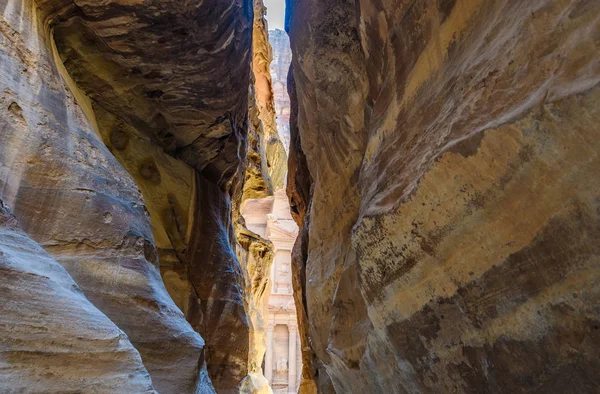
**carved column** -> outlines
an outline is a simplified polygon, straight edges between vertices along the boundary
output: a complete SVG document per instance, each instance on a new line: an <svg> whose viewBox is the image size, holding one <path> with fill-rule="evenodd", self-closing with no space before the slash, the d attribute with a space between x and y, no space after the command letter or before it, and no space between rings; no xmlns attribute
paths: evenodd
<svg viewBox="0 0 600 394"><path fill-rule="evenodd" d="M272 323L268 323L266 330L267 336L267 340L265 358L265 368L264 375L270 384L272 384L273 360L273 336L274 326Z"/></svg>
<svg viewBox="0 0 600 394"><path fill-rule="evenodd" d="M288 324L289 335L288 340L289 345L288 350L288 393L296 394L296 345L297 327L295 322Z"/></svg>
<svg viewBox="0 0 600 394"><path fill-rule="evenodd" d="M277 265L276 253L275 252L275 257L271 266L270 275L271 291L272 295L273 293L277 293L277 285L275 279L275 277Z"/></svg>

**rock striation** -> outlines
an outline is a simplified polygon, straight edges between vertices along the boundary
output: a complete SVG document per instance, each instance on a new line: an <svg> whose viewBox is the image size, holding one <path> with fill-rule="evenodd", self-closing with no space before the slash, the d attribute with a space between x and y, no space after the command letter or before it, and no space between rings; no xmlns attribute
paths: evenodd
<svg viewBox="0 0 600 394"><path fill-rule="evenodd" d="M86 314L99 322L106 315L102 333L123 333L112 354L108 343L104 348L107 355L123 365L121 373L131 373L131 381L123 381L116 371L113 381L98 383L112 372L102 369L84 379L70 379L62 359L56 359L57 375L44 387L48 391L76 391L89 383L92 391L192 393L235 392L248 373L249 323L244 299L245 275L236 255L235 212L245 181L249 105L254 17L254 5L249 1L219 2L111 1L7 0L0 2L0 128L0 196L16 216L28 236L43 247L64 268L82 290L80 303L91 302L100 311ZM261 139L283 152L279 139L256 134ZM62 317L52 309L48 322ZM8 338L0 351L18 341ZM34 302L35 292L20 302ZM25 378L22 389L33 389ZM18 368L31 368L25 361Z"/></svg>
<svg viewBox="0 0 600 394"><path fill-rule="evenodd" d="M293 55L291 78L291 145L288 186L292 209L301 228L294 256L294 275L305 366L301 392L366 392L389 393L469 392L596 392L598 383L599 311L600 246L598 242L600 187L595 175L599 170L600 3L592 1L541 0L525 2L501 0L461 1L289 1L288 25Z"/></svg>
<svg viewBox="0 0 600 394"><path fill-rule="evenodd" d="M287 168L287 156L281 139L276 121L276 105L271 72L274 54L269 40L269 33L265 17L266 9L262 0L255 0L254 6L252 77L254 81L250 88L249 101L249 120L247 157L243 184L239 184L241 192L235 193L232 209L236 241L236 250L244 276L244 303L248 318L249 327L248 376L240 386L240 391L245 393L266 394L273 392L263 372L263 368L267 346L268 299L272 285L270 275L275 253L274 245L264 235L250 229L242 213L246 211L250 201L271 201L275 193L283 190Z"/></svg>
<svg viewBox="0 0 600 394"><path fill-rule="evenodd" d="M159 273L157 256L148 214L144 201L133 178L118 162L100 138L92 101L71 80L58 55L52 33L57 20L66 16L70 8L58 3L25 1L4 1L2 5L1 79L0 189L2 198L18 219L26 233L65 268L89 300L126 334L141 356L144 366L150 374L154 388L162 393L213 392L212 385L206 373L204 358L204 341L193 329L168 295ZM73 379L71 391L81 389ZM51 391L59 389L50 385L45 389ZM26 306L31 300L25 297L22 301Z"/></svg>
<svg viewBox="0 0 600 394"><path fill-rule="evenodd" d="M600 3L592 0L304 0L288 1L287 29L291 37L291 56L283 32L268 33L263 0L205 1L143 0L0 0L0 295L0 392L270 393L263 366L295 383L296 369L284 359L264 361L270 273L277 247L247 225L241 212L249 201L264 207L286 187L299 235L292 254L294 300L297 316L302 358L301 393L598 392L600 361L600 180ZM282 264L279 286L289 299L289 274ZM295 322L287 318L288 338L295 338ZM286 161L287 123L288 115L290 151ZM290 55L293 63L286 82L284 78ZM297 350L288 340L288 356Z"/></svg>
<svg viewBox="0 0 600 394"><path fill-rule="evenodd" d="M72 77L91 99L119 118L152 138L154 143L167 153L180 159L223 188L237 172L241 160L246 127L249 63L251 59L253 13L252 2L240 0L224 3L218 1L181 3L177 1L132 2L115 0L102 2L82 0L61 10L54 34L61 57Z"/></svg>
<svg viewBox="0 0 600 394"><path fill-rule="evenodd" d="M3 301L0 305L2 320L0 327L0 391L4 393L29 392L69 392L82 387L91 387L100 392L116 392L155 393L150 377L139 355L123 331L116 326L86 298L64 268L21 230L16 219L0 200L0 272L2 276L0 291ZM28 305L22 305L25 299Z"/></svg>

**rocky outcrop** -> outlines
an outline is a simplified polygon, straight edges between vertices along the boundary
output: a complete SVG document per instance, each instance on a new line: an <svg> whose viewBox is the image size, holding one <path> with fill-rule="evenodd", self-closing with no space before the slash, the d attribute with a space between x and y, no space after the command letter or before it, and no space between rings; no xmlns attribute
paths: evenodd
<svg viewBox="0 0 600 394"><path fill-rule="evenodd" d="M108 111L152 138L154 144L203 173L208 179L224 188L236 174L242 158L247 116L247 93L249 82L249 64L251 57L253 11L250 2L239 0L227 3L214 1L204 2L153 1L146 3L114 0L103 2L81 0L62 11L55 29L55 37L61 57L74 80L92 99Z"/></svg>
<svg viewBox="0 0 600 394"><path fill-rule="evenodd" d="M161 392L212 392L212 386L204 368L204 341L192 328L170 298L161 279L147 210L136 183L112 155L99 137L92 103L71 81L54 48L52 29L57 17L67 15L59 3L8 1L3 4L1 57L1 95L0 174L1 196L14 213L28 235L37 242L67 270L89 300L125 333L141 355L144 366L150 374L154 388ZM69 360L56 359L56 368L66 368ZM25 297L22 301L26 306L31 301Z"/></svg>
<svg viewBox="0 0 600 394"><path fill-rule="evenodd" d="M290 101L287 89L287 78L292 56L288 34L282 30L276 29L274 30L269 30L269 42L273 49L273 58L270 68L270 72L272 80L276 119L277 130L285 148L288 149L290 144Z"/></svg>
<svg viewBox="0 0 600 394"><path fill-rule="evenodd" d="M266 10L262 0L254 0L253 50L252 71L253 83L250 88L249 103L249 121L247 157L243 184L239 184L241 192L235 194L232 207L236 241L236 252L241 265L244 278L244 301L250 329L248 359L248 376L240 386L240 391L245 393L266 394L273 392L263 373L263 364L266 346L267 303L271 288L270 274L274 256L274 248L272 243L253 231L249 230L242 212L248 201L272 198L276 190L281 190L284 184L287 167L287 159L276 121L276 112L270 68L273 57L265 16Z"/></svg>
<svg viewBox="0 0 600 394"><path fill-rule="evenodd" d="M56 31L57 43L62 59L70 73L97 105L96 112L104 114L100 127L104 141L136 180L148 204L159 251L161 271L169 291L192 325L207 341L206 355L209 373L218 392L233 392L248 372L248 345L249 327L243 300L244 279L241 266L236 258L231 199L236 199L245 164L248 107L247 93L249 84L253 22L253 11L248 2L239 1L227 4L211 2L182 4L158 2L150 6L84 4L78 14L68 20L64 17Z"/></svg>
<svg viewBox="0 0 600 394"><path fill-rule="evenodd" d="M600 186L594 175L600 170L598 135L600 90L599 37L600 6L594 1L541 0L526 2L502 0L466 1L288 1L293 67L289 194L301 231L295 254L296 297L303 334L305 364L303 393L318 387L321 392L595 392L598 384L599 312L600 245L598 241Z"/></svg>
<svg viewBox="0 0 600 394"><path fill-rule="evenodd" d="M154 389L162 393L213 392L210 376L219 392L233 392L248 372L248 324L243 299L244 275L236 257L231 205L242 185L246 158L253 8L246 2L172 2L7 0L0 3L4 15L0 21L0 123L0 196L14 212L27 234L64 266L89 300L112 322L126 333L144 363L135 367L135 349L128 356L124 338L119 355L111 356L123 363L123 373L139 368L137 381L112 383L115 391L137 392L145 369L149 372ZM100 371L88 380L95 383L109 372ZM92 384L90 390L102 391L105 386ZM207 348L197 331L209 340ZM58 358L56 368L66 368Z"/></svg>
<svg viewBox="0 0 600 394"><path fill-rule="evenodd" d="M255 14L253 40L253 48L252 71L254 78L254 88L256 107L262 126L262 145L267 161L267 171L274 190L283 188L287 169L286 160L287 156L278 132L276 120L276 112L270 68L273 58L273 54L269 39L267 23L265 19L266 9L262 0L254 0Z"/></svg>
<svg viewBox="0 0 600 394"><path fill-rule="evenodd" d="M64 268L21 230L15 219L0 200L0 271L2 278L0 289L2 296L0 334L0 391L4 393L29 392L72 392L84 387L92 387L99 392L124 392L147 393L154 392L150 377L139 355L125 334L110 321L107 317L88 301ZM78 365L77 370L71 365Z"/></svg>
<svg viewBox="0 0 600 394"><path fill-rule="evenodd" d="M241 222L236 229L236 237L238 241L237 254L242 267L245 278L244 300L250 326L250 336L248 358L248 378L242 383L240 392L258 394L268 394L272 392L268 382L263 373L262 367L266 348L266 303L271 286L270 279L270 269L273 262L274 254L272 243L246 228ZM243 221L242 216L239 221Z"/></svg>

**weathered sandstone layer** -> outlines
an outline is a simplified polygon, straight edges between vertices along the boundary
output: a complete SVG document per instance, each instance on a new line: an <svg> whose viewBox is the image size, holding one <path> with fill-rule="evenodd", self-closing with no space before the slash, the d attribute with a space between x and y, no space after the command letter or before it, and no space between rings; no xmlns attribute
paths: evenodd
<svg viewBox="0 0 600 394"><path fill-rule="evenodd" d="M305 367L301 392L370 393L509 392L597 392L600 363L600 285L600 152L600 2L582 0L509 0L447 1L289 0L288 25L293 53L290 173L287 190L301 230L295 253L295 281Z"/></svg>
<svg viewBox="0 0 600 394"><path fill-rule="evenodd" d="M94 391L147 393L154 392L149 374L142 364L141 358L124 333L113 324L107 317L88 301L64 268L21 230L16 220L0 199L0 273L2 277L0 292L2 296L0 334L0 392L68 392L77 387L94 387Z"/></svg>
<svg viewBox="0 0 600 394"><path fill-rule="evenodd" d="M267 394L272 392L262 368L266 347L266 324L267 302L271 287L270 278L271 267L274 257L274 248L271 242L247 228L242 212L248 201L254 201L272 197L275 191L283 188L287 167L287 159L284 147L279 135L275 119L275 106L270 67L273 57L265 15L266 10L262 0L254 0L254 11L252 67L253 82L250 87L249 104L249 125L247 139L247 151L243 184L238 184L242 191L234 193L233 206L233 216L237 254L244 276L244 302L249 324L248 375L240 387L240 391L257 394Z"/></svg>
<svg viewBox="0 0 600 394"><path fill-rule="evenodd" d="M269 30L269 42L272 46L273 57L270 68L270 72L272 80L276 119L277 130L286 150L290 147L290 101L287 89L287 81L288 73L291 62L292 54L290 46L289 37L285 31L277 29L273 30Z"/></svg>
<svg viewBox="0 0 600 394"><path fill-rule="evenodd" d="M90 302L106 315L105 329L124 330L134 348L124 338L114 359L124 364L121 373L136 370L131 382L112 381L114 391L137 392L134 383L162 393L213 392L213 384L220 393L234 392L248 373L249 323L245 305L244 272L236 256L235 213L244 185L247 149L248 93L251 86L252 34L254 19L253 2L98 1L2 0L0 27L0 195L31 237L65 268ZM56 386L60 376L45 376L36 383L48 391L81 390L85 381L67 380ZM281 161L282 146L275 134L265 139L262 129L255 132L273 148L260 150L263 157ZM101 370L89 381L100 381L108 372ZM103 391L105 386L90 384L91 391ZM25 305L35 300L25 297L20 301ZM266 170L259 174L277 178ZM8 339L2 346L14 346ZM268 116L269 107L260 116Z"/></svg>
<svg viewBox="0 0 600 394"><path fill-rule="evenodd" d="M141 355L143 364L150 374L155 389L163 393L212 392L212 386L207 376L204 361L204 341L193 329L168 295L159 273L157 256L147 209L135 182L109 151L100 138L92 102L75 85L60 62L53 39L53 28L61 17L73 14L73 3L41 2L11 0L0 3L3 13L1 24L0 101L2 110L0 118L0 187L2 199L13 212L27 234L40 245L67 270L89 300L125 333ZM43 382L50 376L44 375L39 383L51 392L59 388ZM80 382L67 380L61 384L73 383L69 390L81 390ZM33 301L25 297L21 301L24 307ZM57 359L56 363L69 361Z"/></svg>
<svg viewBox="0 0 600 394"><path fill-rule="evenodd" d="M256 107L262 124L263 147L267 161L267 173L275 191L283 187L287 169L286 161L287 157L277 129L274 95L270 70L273 54L269 39L267 22L265 18L266 9L262 0L254 0L255 16L253 34L253 48L252 71L253 70Z"/></svg>
<svg viewBox="0 0 600 394"><path fill-rule="evenodd" d="M235 253L231 199L236 189L234 185L243 174L242 167L245 158L253 19L253 10L248 1L224 2L194 2L156 1L149 4L131 4L85 2L70 19L61 21L55 35L62 60L77 83L97 105L96 112L103 114L99 126L104 141L136 180L148 204L160 253L161 269L171 296L176 300L194 329L207 341L206 354L209 373L216 389L223 392L232 391L247 374L247 363L249 327L243 301L243 275Z"/></svg>

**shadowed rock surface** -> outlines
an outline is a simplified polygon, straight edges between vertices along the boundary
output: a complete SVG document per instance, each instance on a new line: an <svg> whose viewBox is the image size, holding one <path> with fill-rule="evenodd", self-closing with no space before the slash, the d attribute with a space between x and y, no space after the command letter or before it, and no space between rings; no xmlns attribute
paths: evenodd
<svg viewBox="0 0 600 394"><path fill-rule="evenodd" d="M115 0L99 2L83 0L64 10L55 29L55 37L61 57L74 80L90 97L108 111L149 136L166 152L181 159L192 167L204 173L206 177L224 187L236 173L243 156L240 149L245 137L247 113L247 91L249 87L253 14L252 2L239 0L227 2L213 1L123 1Z"/></svg>
<svg viewBox="0 0 600 394"><path fill-rule="evenodd" d="M293 52L292 115L288 191L301 231L296 250L296 297L303 334L305 365L303 392L347 392L596 392L598 387L599 309L600 246L598 242L600 187L595 175L600 169L599 147L600 3L592 1L560 0L405 1L289 0L288 27Z"/></svg>
<svg viewBox="0 0 600 394"><path fill-rule="evenodd" d="M15 218L0 200L0 271L2 275L0 313L2 320L0 327L0 391L4 393L29 392L72 392L83 387L93 387L96 392L116 392L155 393L149 376L138 353L128 340L127 336L102 313L88 301L64 268L21 230ZM23 306L23 300L27 300L27 307ZM72 365L78 365L77 370L73 369Z"/></svg>
<svg viewBox="0 0 600 394"><path fill-rule="evenodd" d="M248 2L204 3L105 1L2 1L1 79L0 193L28 233L67 269L88 298L127 334L139 352L157 390L164 393L209 392L213 389L204 364L204 341L192 328L166 291L158 269L160 261L170 293L198 331L211 338L209 368L218 389L232 391L247 374L248 330L241 292L244 278L232 248L229 255L200 248L188 252L188 244L197 245L194 228L214 216L223 231L207 232L206 245L234 245L230 198L234 191L232 185L242 174L245 158L253 10ZM222 291L225 303L230 302L236 314L223 313ZM200 304L210 325L193 314ZM219 269L196 279L212 263ZM202 283L202 298L190 290ZM199 217L196 200L216 204L201 206ZM221 66L233 59L231 68Z"/></svg>
<svg viewBox="0 0 600 394"><path fill-rule="evenodd" d="M247 228L240 211L247 200L270 197L286 185L292 213L301 230L293 253L293 281L303 356L301 393L597 392L600 381L600 285L600 3L592 0L289 0L287 21L293 59L287 83L282 82L284 58L273 60L262 1L88 0L0 0L0 294L0 392L54 392L271 393L261 372L264 352L264 310L274 246ZM279 122L290 116L289 176L285 185L286 153L277 131L277 99L282 105ZM289 104L281 95L284 84L290 92ZM273 41L282 46L285 40L279 31Z"/></svg>
<svg viewBox="0 0 600 394"><path fill-rule="evenodd" d="M204 365L204 341L192 328L170 298L161 279L148 213L141 195L133 179L110 153L97 134L97 124L91 103L69 78L54 48L51 33L52 22L60 10L48 2L8 1L1 3L3 11L0 72L1 77L0 190L5 203L10 207L28 235L46 249L51 256L64 266L89 300L125 332L142 357L143 364L150 373L154 388L161 392L213 392ZM25 298L21 301L26 305L31 301ZM57 363L68 361L57 359Z"/></svg>

